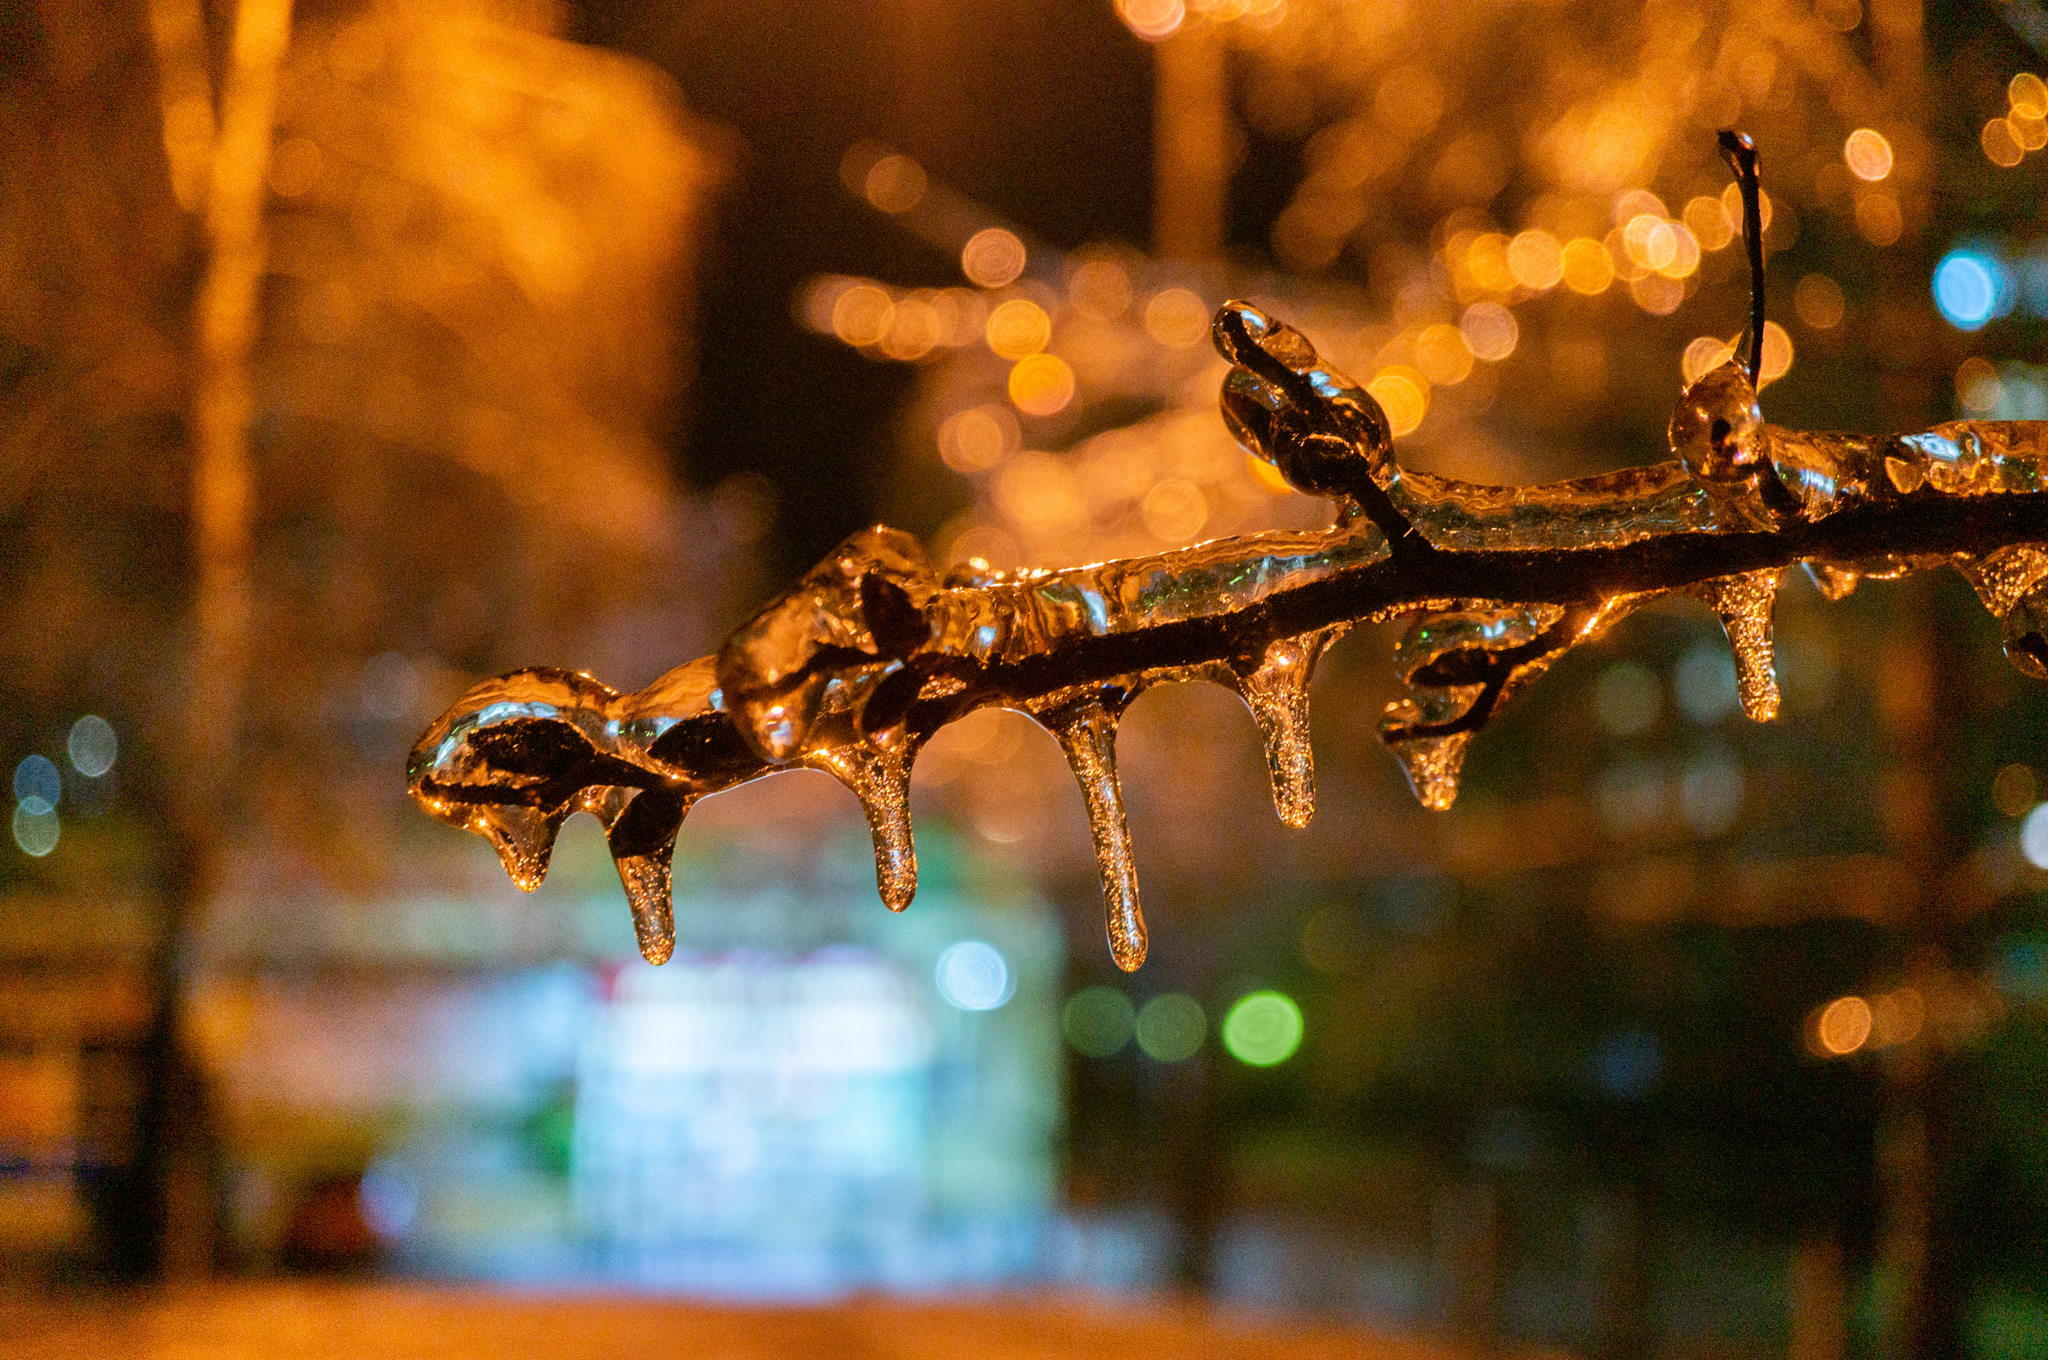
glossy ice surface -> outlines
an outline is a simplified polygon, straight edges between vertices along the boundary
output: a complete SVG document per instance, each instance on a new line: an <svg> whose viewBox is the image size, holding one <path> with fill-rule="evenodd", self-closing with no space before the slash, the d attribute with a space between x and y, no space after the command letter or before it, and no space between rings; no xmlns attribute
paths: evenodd
<svg viewBox="0 0 2048 1360"><path fill-rule="evenodd" d="M1241 442L1303 490L1332 500L1331 529L1222 539L1175 552L1053 571L937 573L914 538L880 526L857 534L731 634L718 655L677 668L640 693L621 694L582 674L543 667L478 684L423 734L408 765L411 792L432 815L488 838L521 888L539 886L561 821L581 809L604 823L646 958L661 963L674 948L668 863L684 816L696 799L787 767L825 770L857 795L873 833L881 897L894 910L908 906L917 884L907 793L917 751L943 725L989 705L1025 712L1056 736L1083 793L1101 872L1111 953L1127 971L1143 963L1147 940L1114 753L1117 721L1151 685L1202 679L1229 686L1244 699L1265 738L1276 810L1289 826L1306 826L1315 805L1306 698L1318 658L1356 621L1411 617L1393 660L1412 697L1388 707L1381 733L1427 807L1452 806L1466 747L1503 701L1569 651L1659 595L1690 593L1720 616L1734 650L1744 712L1762 722L1778 712L1770 611L1781 572L1801 562L1833 599L1860 579L1953 563L2003 625L2007 654L2025 672L2048 679L2048 425L1965 421L1906 436L1816 435L1766 425L1748 378L1733 362L1698 379L1681 397L1670 428L1670 462L1529 488L1478 485L1406 471L1395 461L1387 419L1368 392L1322 361L1306 337L1247 303L1228 303L1214 320L1216 346L1233 365L1222 386L1222 415Z"/></svg>

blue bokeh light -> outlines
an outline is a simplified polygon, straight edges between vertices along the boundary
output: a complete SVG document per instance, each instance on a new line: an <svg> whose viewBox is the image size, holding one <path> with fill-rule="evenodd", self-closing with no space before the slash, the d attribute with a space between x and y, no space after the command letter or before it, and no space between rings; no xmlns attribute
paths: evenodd
<svg viewBox="0 0 2048 1360"><path fill-rule="evenodd" d="M1995 257L1979 249L1957 248L1945 255L1935 269L1932 280L1932 290L1938 309L1952 326L1965 331L1979 330L1992 319L2010 310L2012 289L2005 266Z"/></svg>

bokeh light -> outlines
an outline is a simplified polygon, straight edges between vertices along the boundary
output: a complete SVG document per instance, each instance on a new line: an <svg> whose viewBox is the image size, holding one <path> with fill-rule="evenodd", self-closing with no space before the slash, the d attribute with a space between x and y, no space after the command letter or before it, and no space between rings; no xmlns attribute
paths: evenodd
<svg viewBox="0 0 2048 1360"><path fill-rule="evenodd" d="M1762 387L1782 377L1788 372L1794 361L1794 347L1788 333L1775 321L1766 321L1760 360L1758 387Z"/></svg>
<svg viewBox="0 0 2048 1360"><path fill-rule="evenodd" d="M1821 1008L1815 1021L1814 1034L1819 1050L1827 1055L1840 1056L1859 1050L1871 1036L1873 1021L1871 1007L1862 997L1851 995L1838 998Z"/></svg>
<svg viewBox="0 0 2048 1360"><path fill-rule="evenodd" d="M1147 532L1164 542L1176 544L1192 541L1208 521L1210 510L1206 496L1200 487L1183 478L1167 478L1154 485L1144 496L1140 508L1140 515Z"/></svg>
<svg viewBox="0 0 2048 1360"><path fill-rule="evenodd" d="M54 762L40 754L31 754L18 763L13 773L12 790L17 801L44 810L53 808L60 802L62 794L62 777Z"/></svg>
<svg viewBox="0 0 2048 1360"><path fill-rule="evenodd" d="M2000 814L2009 817L2018 817L2031 809L2039 798L2039 783L2036 771L2028 764L2017 762L2002 767L1994 777L1991 787L1992 804Z"/></svg>
<svg viewBox="0 0 2048 1360"><path fill-rule="evenodd" d="M2048 870L2048 803L2041 803L2028 812L2021 825L2020 846L2023 855L2032 866Z"/></svg>
<svg viewBox="0 0 2048 1360"><path fill-rule="evenodd" d="M1093 986L1069 998L1062 1010L1061 1025L1063 1035L1076 1050L1089 1057L1106 1058L1122 1050L1133 1039L1135 1009L1125 994L1111 986Z"/></svg>
<svg viewBox="0 0 2048 1360"><path fill-rule="evenodd" d="M60 835L60 819L54 808L46 804L24 800L15 809L12 821L13 835L18 847L25 853L33 857L44 857L56 848Z"/></svg>
<svg viewBox="0 0 2048 1360"><path fill-rule="evenodd" d="M858 284L840 293L831 310L831 326L834 334L847 345L865 347L877 344L888 333L894 318L894 303L887 292L874 285Z"/></svg>
<svg viewBox="0 0 2048 1360"><path fill-rule="evenodd" d="M1015 417L1005 408L984 406L957 413L942 423L938 432L938 446L941 457L948 467L964 474L980 473L994 467L1021 445L1021 437Z"/></svg>
<svg viewBox="0 0 2048 1360"><path fill-rule="evenodd" d="M1512 313L1498 303L1483 301L1467 307L1460 320L1460 329L1469 351L1477 358L1491 362L1503 360L1512 354L1519 340L1519 327Z"/></svg>
<svg viewBox="0 0 2048 1360"><path fill-rule="evenodd" d="M1186 9L1183 0L1116 0L1116 9L1119 16L1134 34L1149 41L1160 41L1177 32L1186 18Z"/></svg>
<svg viewBox="0 0 2048 1360"><path fill-rule="evenodd" d="M890 154L880 158L869 169L863 180L862 190L865 198L879 210L896 216L911 211L922 201L928 186L925 172L918 162L903 154Z"/></svg>
<svg viewBox="0 0 2048 1360"><path fill-rule="evenodd" d="M1000 357L1012 360L1022 359L1043 349L1051 338L1052 322L1046 312L1034 302L1021 298L1014 298L996 307L989 317L986 328L987 341L991 350Z"/></svg>
<svg viewBox="0 0 2048 1360"><path fill-rule="evenodd" d="M1000 952L986 942L965 939L949 947L939 956L934 973L936 986L944 999L959 1010L987 1011L999 1008L1011 998L1015 989L1015 977Z"/></svg>
<svg viewBox="0 0 2048 1360"><path fill-rule="evenodd" d="M1840 286L1829 276L1819 273L1809 273L1800 279L1794 290L1794 310L1804 324L1819 330L1831 329L1841 323L1846 313L1846 299Z"/></svg>
<svg viewBox="0 0 2048 1360"><path fill-rule="evenodd" d="M1654 726L1661 712L1662 687L1655 673L1639 662L1624 660L1609 665L1596 680L1593 697L1596 716L1602 728L1612 735L1623 737L1640 735Z"/></svg>
<svg viewBox="0 0 2048 1360"><path fill-rule="evenodd" d="M1385 411L1392 433L1396 436L1406 435L1418 427L1427 412L1429 399L1428 381L1419 371L1404 365L1387 368L1375 376L1367 385L1367 390Z"/></svg>
<svg viewBox="0 0 2048 1360"><path fill-rule="evenodd" d="M1995 410L2003 394L2003 387L1996 369L1989 361L1979 356L1971 356L1958 366L1955 376L1955 387L1959 403L1968 411L1979 414Z"/></svg>
<svg viewBox="0 0 2048 1360"><path fill-rule="evenodd" d="M1305 1031L1302 1011L1294 1000L1278 990L1261 990L1242 997L1227 1012L1220 1029L1220 1039L1226 1051L1246 1065L1263 1067L1277 1065L1292 1056L1300 1046Z"/></svg>
<svg viewBox="0 0 2048 1360"><path fill-rule="evenodd" d="M1455 385L1469 376L1475 360L1459 328L1445 323L1436 323L1426 327L1417 335L1413 346L1417 366L1431 383L1441 386Z"/></svg>
<svg viewBox="0 0 2048 1360"><path fill-rule="evenodd" d="M1860 179L1872 182L1883 180L1890 174L1894 163L1893 151L1887 139L1872 128L1860 128L1850 134L1844 145L1844 160L1850 171Z"/></svg>
<svg viewBox="0 0 2048 1360"><path fill-rule="evenodd" d="M1996 165L2006 169L2016 166L2024 159L2025 150L2011 122L2005 116L1988 120L1980 132L1979 142L1984 155Z"/></svg>
<svg viewBox="0 0 2048 1360"><path fill-rule="evenodd" d="M1727 362L1734 356L1734 348L1726 341L1714 336L1700 336L1689 342L1681 357L1681 373L1684 382L1689 385L1705 374Z"/></svg>
<svg viewBox="0 0 2048 1360"><path fill-rule="evenodd" d="M1569 242L1561 253L1561 273L1564 283L1575 292L1585 295L1597 295L1611 286L1615 276L1613 261L1600 241L1582 237Z"/></svg>
<svg viewBox="0 0 2048 1360"><path fill-rule="evenodd" d="M118 753L118 740L113 726L101 716L87 714L74 723L67 736L67 755L75 770L90 778L101 778L114 766Z"/></svg>
<svg viewBox="0 0 2048 1360"><path fill-rule="evenodd" d="M1178 1062L1193 1056L1201 1047L1207 1033L1207 1017L1201 1005L1191 997L1180 993L1167 993L1153 997L1138 1011L1134 1025L1134 1032L1139 1048L1147 1056L1159 1062Z"/></svg>
<svg viewBox="0 0 2048 1360"><path fill-rule="evenodd" d="M1555 287L1563 276L1562 248L1554 237L1545 231L1532 229L1519 234L1509 243L1506 253L1507 266L1515 281L1524 287L1540 291Z"/></svg>
<svg viewBox="0 0 2048 1360"><path fill-rule="evenodd" d="M1128 271L1114 260L1095 260L1080 265L1073 272L1068 281L1068 298L1075 308L1098 319L1111 320L1127 312L1132 299L1132 289Z"/></svg>
<svg viewBox="0 0 2048 1360"><path fill-rule="evenodd" d="M1147 333L1164 346L1180 349L1191 348L1204 342L1209 334L1210 309L1200 296L1185 288L1169 288L1160 291L1147 302L1144 317Z"/></svg>
<svg viewBox="0 0 2048 1360"><path fill-rule="evenodd" d="M1935 269L1932 281L1934 299L1945 320L1958 329L1971 332L1981 328L1998 312L2005 286L2003 268L1987 254L1971 249L1956 249L1944 256Z"/></svg>
<svg viewBox="0 0 2048 1360"><path fill-rule="evenodd" d="M1065 408L1075 395L1075 379L1071 368L1057 356L1039 352L1020 360L1011 370L1008 387L1012 402L1024 413L1036 416L1050 416Z"/></svg>
<svg viewBox="0 0 2048 1360"><path fill-rule="evenodd" d="M961 260L963 273L969 281L983 288L1005 287L1022 274L1027 261L1026 249L1019 237L1007 229L991 227L975 233L962 249Z"/></svg>

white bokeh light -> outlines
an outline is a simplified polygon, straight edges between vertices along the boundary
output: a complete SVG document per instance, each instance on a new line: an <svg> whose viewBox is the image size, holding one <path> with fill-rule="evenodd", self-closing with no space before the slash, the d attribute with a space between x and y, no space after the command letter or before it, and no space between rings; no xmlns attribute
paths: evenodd
<svg viewBox="0 0 2048 1360"><path fill-rule="evenodd" d="M940 957L935 970L935 981L943 998L956 1008L972 1011L987 1011L1002 1007L1015 992L1015 980L1003 956L990 945L975 939L952 944Z"/></svg>
<svg viewBox="0 0 2048 1360"><path fill-rule="evenodd" d="M2020 846L2024 856L2034 867L2048 869L2048 803L2043 803L2034 807L2023 820L2020 833Z"/></svg>

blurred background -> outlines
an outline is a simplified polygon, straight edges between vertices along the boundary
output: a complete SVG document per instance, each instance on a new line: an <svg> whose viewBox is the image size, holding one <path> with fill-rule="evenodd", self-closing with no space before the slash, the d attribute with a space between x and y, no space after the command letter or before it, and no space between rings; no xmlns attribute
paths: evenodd
<svg viewBox="0 0 2048 1360"><path fill-rule="evenodd" d="M1121 753L1154 945L1141 973L1113 969L1082 809L1053 742L1017 715L978 714L935 739L916 775L923 891L902 918L881 908L858 809L826 776L786 774L705 802L677 847L675 961L643 965L595 824L573 822L542 891L522 897L484 844L419 815L402 790L410 742L472 680L525 664L567 665L627 690L692 657L845 534L879 518L923 536L936 560L1058 566L1328 518L1228 440L1206 319L1224 297L1249 296L1296 324L1387 407L1405 464L1476 480L1532 482L1657 460L1680 384L1724 357L1747 303L1738 212L1712 133L1738 124L1762 150L1770 276L1765 410L1786 426L1898 431L1964 415L2048 419L2048 8L2034 1L1392 0L607 0L13 0L0 6L0 755L12 775L11 839L0 841L0 1285L21 1296L140 1281L330 1275L637 1290L751 1302L1045 1289L1211 1302L1495 1349L1620 1356L2035 1356L2048 1347L2048 697L2002 661L1996 629L1958 578L1873 582L1838 604L1790 577L1778 608L1779 722L1743 721L1725 641L1704 608L1655 608L1567 659L1477 742L1457 809L1422 812L1376 738L1391 630L1365 628L1325 662L1317 709L1322 815L1302 834L1271 817L1255 726L1221 688L1156 691L1124 723Z"/></svg>

